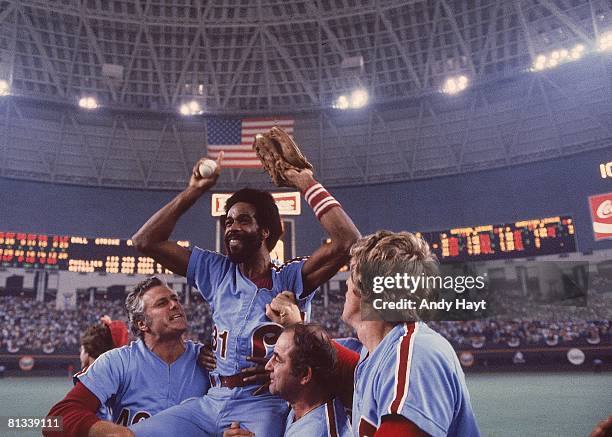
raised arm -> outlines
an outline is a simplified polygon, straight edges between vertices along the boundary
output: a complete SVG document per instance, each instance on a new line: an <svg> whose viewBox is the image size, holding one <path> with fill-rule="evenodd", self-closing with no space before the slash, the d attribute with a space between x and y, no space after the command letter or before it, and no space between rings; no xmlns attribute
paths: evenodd
<svg viewBox="0 0 612 437"><path fill-rule="evenodd" d="M325 188L314 179L312 171L306 169L301 171L293 170L288 170L285 175L289 181L305 195L307 201L314 211L322 226L331 239L331 243L322 245L308 258L303 267L302 274L304 288L303 297L331 278L344 265L348 262L350 248L361 235L349 216L345 212L341 206L329 193Z"/></svg>
<svg viewBox="0 0 612 437"><path fill-rule="evenodd" d="M180 217L209 189L216 183L220 173L223 154L221 153L217 159L217 168L213 174L205 178L201 177L198 170L199 165L203 158L194 165L188 186L166 205L153 215L136 233L132 238L134 244L137 250L157 261L166 268L179 275L186 276L190 254L189 250L169 240L172 233Z"/></svg>

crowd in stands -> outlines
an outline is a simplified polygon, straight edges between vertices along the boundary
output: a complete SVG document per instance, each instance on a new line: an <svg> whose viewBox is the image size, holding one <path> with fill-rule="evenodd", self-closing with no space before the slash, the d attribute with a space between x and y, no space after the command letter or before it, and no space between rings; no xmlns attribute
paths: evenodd
<svg viewBox="0 0 612 437"><path fill-rule="evenodd" d="M444 322L429 322L429 326L447 338L456 349L475 348L501 348L525 346L551 346L577 344L610 344L612 334L609 320L599 321L587 321L583 320L546 322L538 320L513 320L509 321L487 320L480 321Z"/></svg>
<svg viewBox="0 0 612 437"><path fill-rule="evenodd" d="M0 301L0 351L14 353L28 351L51 353L57 352L74 353L78 352L79 348L80 335L86 327L99 321L99 317L106 314L113 318L124 318L122 308L116 302L100 300L91 304L86 302L82 303L75 309L57 310L54 302L41 302L31 298L25 298L14 296L1 296Z"/></svg>
<svg viewBox="0 0 612 437"><path fill-rule="evenodd" d="M80 300L76 309L58 310L53 302L39 302L31 298L12 296L0 296L0 353L78 353L80 333L88 326L98 322L101 315L108 315L113 319L127 320L121 300L97 300L92 303L86 300ZM457 349L515 347L530 345L543 347L560 345L579 344L603 345L611 344L612 336L610 321L585 318L561 322L546 322L547 314L543 313L536 318L504 321L486 320L459 322L429 322L430 326L446 337ZM311 320L323 325L333 338L356 336L353 331L341 320L344 296L338 295L327 298L327 307L321 295L313 300ZM209 342L211 332L211 314L209 306L197 295L193 293L190 303L185 305L190 327L187 337L200 342ZM595 298L596 302L589 301L589 310L599 305L606 306L610 304L607 294Z"/></svg>

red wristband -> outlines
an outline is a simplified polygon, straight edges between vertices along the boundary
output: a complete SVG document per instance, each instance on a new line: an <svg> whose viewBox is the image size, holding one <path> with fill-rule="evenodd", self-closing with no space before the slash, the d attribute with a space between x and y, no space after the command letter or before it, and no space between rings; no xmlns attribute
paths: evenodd
<svg viewBox="0 0 612 437"><path fill-rule="evenodd" d="M306 200L313 210L318 220L320 220L323 215L332 208L336 206L341 207L340 203L319 183L315 183L305 190L304 195Z"/></svg>

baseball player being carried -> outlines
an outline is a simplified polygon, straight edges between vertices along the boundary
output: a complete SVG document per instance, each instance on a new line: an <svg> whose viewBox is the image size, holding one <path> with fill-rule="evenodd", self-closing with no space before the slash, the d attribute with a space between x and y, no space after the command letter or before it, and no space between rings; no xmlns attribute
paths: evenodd
<svg viewBox="0 0 612 437"><path fill-rule="evenodd" d="M130 428L138 436L199 435L203 433L219 435L235 421L258 436L274 437L283 435L288 406L285 400L268 393L253 395L259 384L245 382L239 371L253 366L250 357L269 357L283 328L265 316L273 310L269 305L274 297L286 290L294 291L301 312L308 317L314 290L334 275L347 261L350 248L361 234L336 200L314 179L310 164L301 169L294 165L287 165L280 175L284 184L301 190L332 242L317 249L308 259L294 259L277 268L272 264L270 254L282 234L282 225L277 206L269 193L245 188L234 193L225 204L224 236L226 255L196 248L192 252L168 239L181 216L208 190L213 187L220 173L222 158L220 154L214 174L202 178L198 170L200 162L195 165L188 186L171 201L149 219L133 237L136 248L176 273L187 277L188 283L196 287L211 306L213 314L213 345L217 366L211 373L211 388L205 397L185 402Z"/></svg>

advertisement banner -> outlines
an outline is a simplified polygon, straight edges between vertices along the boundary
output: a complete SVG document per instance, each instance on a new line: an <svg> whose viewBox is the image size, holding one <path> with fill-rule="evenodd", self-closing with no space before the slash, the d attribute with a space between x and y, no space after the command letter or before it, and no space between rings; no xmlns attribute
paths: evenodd
<svg viewBox="0 0 612 437"><path fill-rule="evenodd" d="M607 193L589 197L589 204L592 220L595 241L612 238L612 193Z"/></svg>

